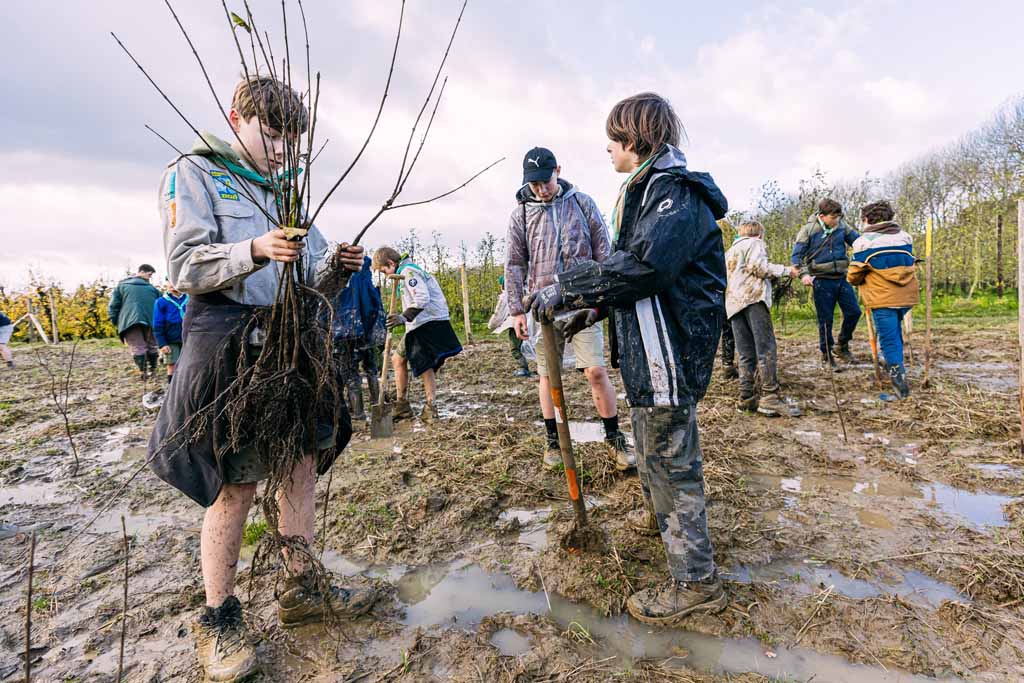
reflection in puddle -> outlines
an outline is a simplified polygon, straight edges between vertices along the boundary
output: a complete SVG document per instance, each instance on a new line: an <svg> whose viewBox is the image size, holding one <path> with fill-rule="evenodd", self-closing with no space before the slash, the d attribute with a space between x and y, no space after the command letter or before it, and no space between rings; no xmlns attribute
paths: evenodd
<svg viewBox="0 0 1024 683"><path fill-rule="evenodd" d="M507 628L503 628L495 633L491 638L491 643L498 648L502 655L507 656L516 656L524 654L530 650L532 645L529 638L520 634L513 629Z"/></svg>
<svg viewBox="0 0 1024 683"><path fill-rule="evenodd" d="M930 483L915 485L895 478L883 477L874 480L862 481L851 477L799 476L788 478L770 475L752 474L747 476L751 482L762 487L775 488L792 493L808 493L821 489L846 492L868 497L879 496L924 500L928 506L937 507L947 514L959 517L977 527L991 526L995 527L1006 526L1008 522L1002 508L1014 499L1010 496L984 492L974 493L939 483ZM787 496L787 505L796 504L796 499Z"/></svg>
<svg viewBox="0 0 1024 683"><path fill-rule="evenodd" d="M969 467L980 472L985 476L990 478L1005 479L1009 479L1020 478L1024 473L1021 469L1013 465L992 463L972 463Z"/></svg>
<svg viewBox="0 0 1024 683"><path fill-rule="evenodd" d="M551 512L551 507L532 510L518 509L505 510L499 516L498 521L499 525L509 524L512 520L518 521L519 529L518 542L527 546L532 550L539 551L547 548L547 527L545 523ZM593 506L588 502L588 508Z"/></svg>
<svg viewBox="0 0 1024 683"><path fill-rule="evenodd" d="M895 526L891 521L887 515L865 509L858 509L857 516L861 524L873 528L885 530L894 530Z"/></svg>
<svg viewBox="0 0 1024 683"><path fill-rule="evenodd" d="M729 639L675 629L658 629L646 626L625 615L611 618L605 617L586 605L574 604L552 593L550 616L563 628L583 628L606 649L628 662L643 658L665 660L670 658L690 668L721 674L757 673L765 676L801 681L827 681L834 683L924 683L933 679L865 665L852 664L840 657L800 648L775 648L769 656L764 645L756 639ZM508 611L514 614L549 613L544 593L519 590L507 574L490 574L473 564L452 564L413 570L399 581L399 599L416 601L407 608L404 623L411 627L455 623L464 628L473 628L486 616ZM504 653L521 653L529 646L529 640L513 632L499 632L492 641ZM681 658L679 652L689 652Z"/></svg>
<svg viewBox="0 0 1024 683"><path fill-rule="evenodd" d="M780 583L802 595L811 594L829 586L835 586L835 592L853 599L862 599L890 594L895 594L908 601L925 606L938 607L946 600L970 602L968 598L962 596L951 586L914 571L905 572L900 582L892 584L849 578L834 568L816 563L800 563L788 561L778 561L763 565L750 566L742 565L722 574L723 578L741 583Z"/></svg>
<svg viewBox="0 0 1024 683"><path fill-rule="evenodd" d="M71 493L65 489L61 482L50 482L39 480L33 480L28 482L14 486L6 486L0 489L0 505L48 505L66 502L71 499Z"/></svg>

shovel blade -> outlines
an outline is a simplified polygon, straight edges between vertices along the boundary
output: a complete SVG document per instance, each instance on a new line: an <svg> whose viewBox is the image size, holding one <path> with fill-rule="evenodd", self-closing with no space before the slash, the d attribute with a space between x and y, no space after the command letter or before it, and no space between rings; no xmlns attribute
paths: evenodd
<svg viewBox="0 0 1024 683"><path fill-rule="evenodd" d="M389 403L382 405L373 405L371 412L371 436L374 438L383 438L392 436L394 431L394 425L392 407Z"/></svg>

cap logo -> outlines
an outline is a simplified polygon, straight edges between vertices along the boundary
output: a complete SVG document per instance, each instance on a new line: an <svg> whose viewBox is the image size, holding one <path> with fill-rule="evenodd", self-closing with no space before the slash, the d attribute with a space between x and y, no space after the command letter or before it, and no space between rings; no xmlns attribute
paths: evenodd
<svg viewBox="0 0 1024 683"><path fill-rule="evenodd" d="M539 155L536 159L527 157L528 162L533 164L537 167L540 168L540 163L539 165L540 157Z"/></svg>

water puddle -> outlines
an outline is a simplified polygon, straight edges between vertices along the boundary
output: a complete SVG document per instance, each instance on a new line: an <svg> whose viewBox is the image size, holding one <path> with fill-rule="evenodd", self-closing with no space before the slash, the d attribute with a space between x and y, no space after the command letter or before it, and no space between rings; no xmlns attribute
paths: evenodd
<svg viewBox="0 0 1024 683"><path fill-rule="evenodd" d="M937 607L947 600L970 602L968 598L961 596L954 587L914 571L905 572L897 583L886 583L879 580L870 581L850 578L828 565L808 562L777 561L764 565L742 565L723 572L723 578L745 584L756 583L778 583L802 595L809 595L833 585L836 593L854 599L863 599L894 594L909 602L929 607Z"/></svg>
<svg viewBox="0 0 1024 683"><path fill-rule="evenodd" d="M490 640L491 644L495 646L504 656L518 656L524 654L530 650L532 646L532 642L530 638L521 634L514 630L509 628L503 628L495 633Z"/></svg>
<svg viewBox="0 0 1024 683"><path fill-rule="evenodd" d="M1015 391L1019 385L1016 366L1008 363L978 362L937 362L937 368L946 372L956 380L983 390L1005 393Z"/></svg>
<svg viewBox="0 0 1024 683"><path fill-rule="evenodd" d="M38 506L65 503L72 498L72 493L68 491L66 483L57 481L50 482L41 480L33 480L13 486L6 486L0 489L0 506L21 506L25 505Z"/></svg>
<svg viewBox="0 0 1024 683"><path fill-rule="evenodd" d="M523 509L513 509L505 510L499 515L498 526L508 528L513 525L518 526L519 532L517 542L527 546L532 550L537 551L544 550L547 546L547 520L552 511L551 507L531 510ZM592 506L588 500L588 508Z"/></svg>
<svg viewBox="0 0 1024 683"><path fill-rule="evenodd" d="M518 589L508 575L488 573L475 564L455 563L447 565L433 565L412 570L398 581L399 599L407 604L404 623L410 627L452 625L473 629L484 617L503 612L515 614L548 613L563 628L584 632L601 644L608 653L621 657L626 663L640 659L654 659L717 674L755 673L774 678L797 681L828 681L832 683L928 683L937 679L910 675L896 670L850 663L841 657L823 654L808 649L778 647L769 652L757 639L729 639L675 629L657 629L646 626L625 615L605 617L586 605L574 604L557 595ZM492 643L504 654L521 654L531 647L530 639L504 628L492 637Z"/></svg>
<svg viewBox="0 0 1024 683"><path fill-rule="evenodd" d="M940 483L932 483L922 486L922 492L929 506L935 506L947 513L958 516L977 526L986 526L1001 527L1009 524L1002 507L1012 501L1013 497L991 493L972 493Z"/></svg>
<svg viewBox="0 0 1024 683"><path fill-rule="evenodd" d="M981 473L983 477L995 479L1015 479L1024 477L1024 470L1015 466L1006 464L988 463L973 463L968 466Z"/></svg>
<svg viewBox="0 0 1024 683"><path fill-rule="evenodd" d="M878 496L921 500L929 507L936 508L947 514L957 517L976 527L1000 527L1009 524L1002 507L1014 500L1011 496L988 492L978 492L974 493L939 483L914 484L890 477L882 477L871 480L862 480L852 477L833 477L810 475L787 477L759 474L749 474L746 478L756 486L779 489L791 493L810 493L821 489L851 493L859 496L872 497ZM886 523L868 513L858 512L858 516L868 527ZM786 497L787 507L798 504L796 497Z"/></svg>

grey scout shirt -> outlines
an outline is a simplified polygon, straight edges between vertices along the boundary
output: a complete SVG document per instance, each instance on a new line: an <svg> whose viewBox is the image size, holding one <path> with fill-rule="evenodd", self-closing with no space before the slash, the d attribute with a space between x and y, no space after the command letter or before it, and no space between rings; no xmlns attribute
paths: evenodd
<svg viewBox="0 0 1024 683"><path fill-rule="evenodd" d="M255 207L250 197L258 201L271 216L277 216L274 195L270 188L245 179L219 166L209 158L193 154L170 162L163 175L159 192L159 209L163 230L163 238L169 276L178 289L191 295L218 292L239 303L256 306L273 305L283 262L255 263L252 257L252 240L278 227ZM331 247L316 227L311 226L300 258L307 284L315 284L327 263Z"/></svg>

